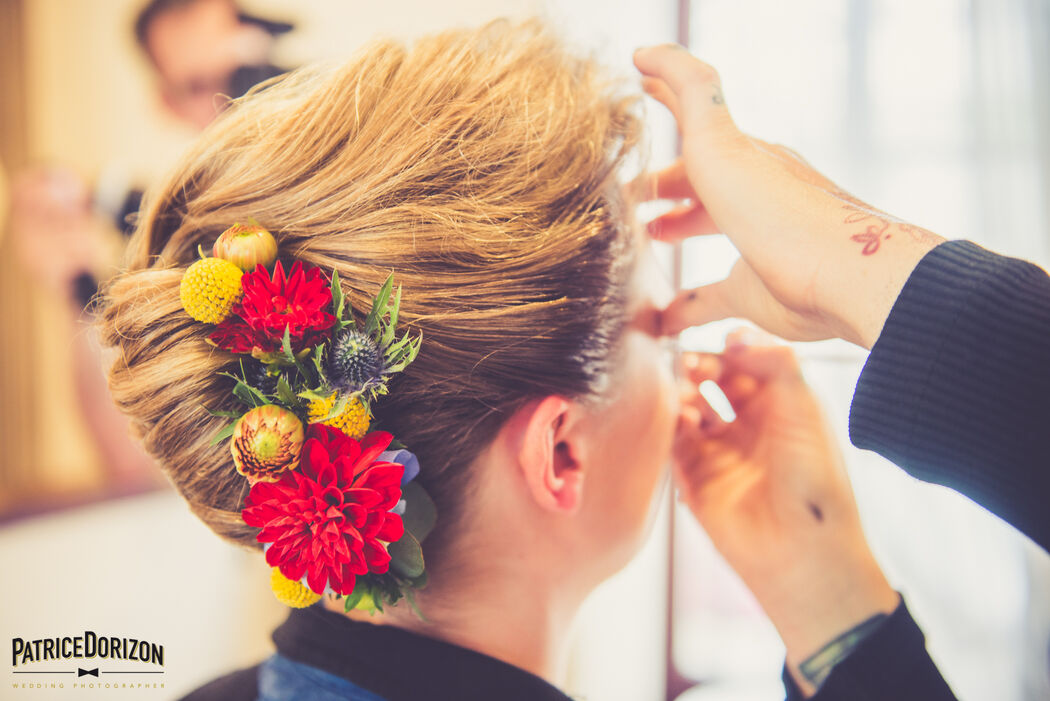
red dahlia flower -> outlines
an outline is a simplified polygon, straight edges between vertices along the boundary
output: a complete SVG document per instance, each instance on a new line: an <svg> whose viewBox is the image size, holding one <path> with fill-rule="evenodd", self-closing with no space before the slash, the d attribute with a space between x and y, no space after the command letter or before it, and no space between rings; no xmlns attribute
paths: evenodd
<svg viewBox="0 0 1050 701"><path fill-rule="evenodd" d="M317 266L304 270L301 260L292 265L287 278L280 262L276 263L272 279L261 264L241 278L243 297L232 309L231 314L208 336L217 346L236 353L260 352L265 353L280 351L285 330L288 326L293 353L320 343L336 320L328 310L332 301L330 285Z"/></svg>
<svg viewBox="0 0 1050 701"><path fill-rule="evenodd" d="M251 487L242 516L247 525L263 528L257 539L260 543L272 543L266 552L266 562L292 581L299 581L306 574L308 586L315 592L323 594L327 583L336 593L347 595L353 590L357 575L387 572L391 558L384 544L399 540L404 532L401 516L389 511L401 497L403 465L375 460L392 441L391 433L372 432L358 442L335 428L312 423L307 430L299 469L286 471L277 482L258 482Z"/></svg>

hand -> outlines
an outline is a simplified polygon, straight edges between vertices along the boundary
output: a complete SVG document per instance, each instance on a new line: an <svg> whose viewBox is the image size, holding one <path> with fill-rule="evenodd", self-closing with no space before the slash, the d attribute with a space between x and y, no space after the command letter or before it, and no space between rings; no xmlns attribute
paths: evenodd
<svg viewBox="0 0 1050 701"><path fill-rule="evenodd" d="M825 422L819 404L805 382L790 347L779 345L747 345L744 332L733 332L723 354L691 354L683 357L685 388L674 452L674 479L680 495L719 550L753 592L786 643L788 664L804 690L807 682L797 674L797 665L837 636L874 615L894 611L899 598L885 578L867 545L841 454ZM715 380L732 405L737 418L729 423L722 422L696 389L704 380Z"/></svg>
<svg viewBox="0 0 1050 701"><path fill-rule="evenodd" d="M82 272L91 272L101 265L105 248L93 218L87 186L73 172L63 169L41 169L22 173L13 186L11 232L16 252L21 264L33 278L57 294L70 298L73 279Z"/></svg>
<svg viewBox="0 0 1050 701"><path fill-rule="evenodd" d="M725 233L743 257L726 280L699 289L676 300L664 317L665 331L672 334L686 327L728 317L743 317L791 341L840 337L868 348L874 344L897 295L918 261L944 238L884 214L847 194L789 150L748 136L737 129L726 106L717 72L675 44L639 49L633 60L643 75L643 88L672 112L682 135L682 156L668 168L632 183L627 190L637 199L686 199L690 201L649 223L652 236L674 242L690 236Z"/></svg>

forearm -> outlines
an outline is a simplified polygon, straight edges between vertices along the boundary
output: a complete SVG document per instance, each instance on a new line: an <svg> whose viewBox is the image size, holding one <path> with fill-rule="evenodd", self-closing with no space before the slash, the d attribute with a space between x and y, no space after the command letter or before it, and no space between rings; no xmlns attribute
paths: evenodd
<svg viewBox="0 0 1050 701"><path fill-rule="evenodd" d="M900 603L898 594L892 589L866 546L845 551L820 545L814 550L810 559L802 559L793 567L783 568L774 576L763 576L761 582L749 577L749 585L780 635L786 647L786 664L800 689L807 694L813 693L830 669L848 649L832 650L828 645L859 628L872 619L892 613Z"/></svg>

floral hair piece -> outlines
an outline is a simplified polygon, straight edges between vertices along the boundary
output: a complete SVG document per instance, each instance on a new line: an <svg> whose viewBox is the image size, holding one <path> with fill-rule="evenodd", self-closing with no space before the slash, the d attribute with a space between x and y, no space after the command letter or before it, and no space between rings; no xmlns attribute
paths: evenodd
<svg viewBox="0 0 1050 701"><path fill-rule="evenodd" d="M207 343L240 356L239 374L219 373L234 380L232 392L242 410L209 412L230 419L211 444L229 439L233 466L251 485L241 514L246 524L257 528L271 572L271 586L278 600L292 607L310 606L326 594L345 598L345 609L381 610L405 597L419 616L412 591L425 586L427 577L420 545L434 525L437 510L418 480L419 460L389 433L373 427L370 404L388 391L388 380L416 359L422 337L396 336L401 290L393 288L393 275L385 281L360 327L348 313L336 270L329 279L321 269L294 262L287 272L277 257L277 243L270 233L254 222L229 228L217 239L210 257L204 254L185 271L179 289L184 310L195 320L215 325Z"/></svg>

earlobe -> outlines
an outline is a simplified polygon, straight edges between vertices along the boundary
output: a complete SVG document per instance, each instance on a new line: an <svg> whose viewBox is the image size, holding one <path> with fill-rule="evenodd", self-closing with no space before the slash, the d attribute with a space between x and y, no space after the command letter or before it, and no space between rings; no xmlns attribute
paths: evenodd
<svg viewBox="0 0 1050 701"><path fill-rule="evenodd" d="M566 513L574 513L580 506L583 478L583 471L575 436L573 432L573 405L566 399L554 395L528 405L522 409L523 415L519 417L520 442L516 458L532 498L543 508Z"/></svg>

